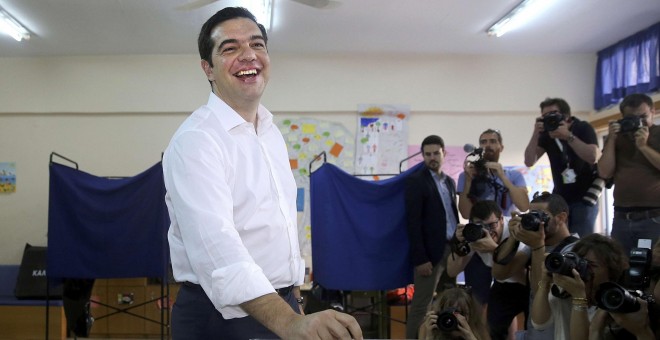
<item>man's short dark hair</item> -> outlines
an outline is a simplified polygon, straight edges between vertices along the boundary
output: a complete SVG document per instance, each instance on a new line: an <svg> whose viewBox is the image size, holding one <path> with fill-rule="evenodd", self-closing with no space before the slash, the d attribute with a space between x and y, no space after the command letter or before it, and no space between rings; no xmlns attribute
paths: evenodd
<svg viewBox="0 0 660 340"><path fill-rule="evenodd" d="M625 97L620 104L619 107L621 114L624 114L624 108L631 108L635 109L640 107L642 104L646 104L652 109L654 108L654 104L652 98L647 95L638 93L639 94L631 94Z"/></svg>
<svg viewBox="0 0 660 340"><path fill-rule="evenodd" d="M427 145L440 145L442 150L444 150L445 146L443 139L439 136L435 135L430 135L425 138L422 142L420 149L423 153L424 146Z"/></svg>
<svg viewBox="0 0 660 340"><path fill-rule="evenodd" d="M228 20L239 18L246 18L252 20L259 28L266 44L268 40L265 27L257 22L256 18L248 9L241 7L226 7L216 13L206 21L202 27L198 37L198 47L201 59L206 60L212 68L213 66L212 57L211 57L215 43L211 37L211 33L216 26Z"/></svg>
<svg viewBox="0 0 660 340"><path fill-rule="evenodd" d="M499 143L502 144L502 136L500 131L495 129L490 129L490 128L481 133L480 138L485 134L496 134Z"/></svg>
<svg viewBox="0 0 660 340"><path fill-rule="evenodd" d="M539 195L535 194L534 197L530 203L548 203L548 211L554 216L555 216L563 212L569 213L569 208L567 203L563 197L557 194L553 194L546 192Z"/></svg>
<svg viewBox="0 0 660 340"><path fill-rule="evenodd" d="M485 220L489 218L491 214L495 214L498 219L502 217L502 211L498 204L494 201L490 200L484 200L480 201L477 201L472 207L470 211L470 218L471 222L475 217L481 220Z"/></svg>
<svg viewBox="0 0 660 340"><path fill-rule="evenodd" d="M542 110L546 107L556 105L561 113L566 117L570 117L571 115L571 110L569 105L564 99L560 98L547 98L542 102L540 104L540 109Z"/></svg>

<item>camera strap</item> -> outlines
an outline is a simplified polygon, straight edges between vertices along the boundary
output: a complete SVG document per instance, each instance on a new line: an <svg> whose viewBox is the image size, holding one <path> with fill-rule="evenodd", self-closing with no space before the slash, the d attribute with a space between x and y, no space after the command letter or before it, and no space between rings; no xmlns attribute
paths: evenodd
<svg viewBox="0 0 660 340"><path fill-rule="evenodd" d="M500 258L500 250L505 243L507 242L508 238L507 238L500 243L494 251L493 254L493 261L497 264L502 265L506 265L510 263L514 257L517 252L520 242L521 241L516 240L512 249L507 255L502 258Z"/></svg>

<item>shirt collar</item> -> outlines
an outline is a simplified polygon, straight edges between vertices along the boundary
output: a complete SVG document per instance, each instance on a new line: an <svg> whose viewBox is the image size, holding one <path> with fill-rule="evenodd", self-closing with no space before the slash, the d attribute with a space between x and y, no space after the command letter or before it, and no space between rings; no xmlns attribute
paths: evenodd
<svg viewBox="0 0 660 340"><path fill-rule="evenodd" d="M229 131L248 122L242 117L232 108L211 91L207 105L211 108L212 111L218 115L221 124L226 131ZM266 109L263 105L259 104L257 112L257 118L258 122L257 126L259 131L264 131L272 125L273 121L273 116L271 112Z"/></svg>

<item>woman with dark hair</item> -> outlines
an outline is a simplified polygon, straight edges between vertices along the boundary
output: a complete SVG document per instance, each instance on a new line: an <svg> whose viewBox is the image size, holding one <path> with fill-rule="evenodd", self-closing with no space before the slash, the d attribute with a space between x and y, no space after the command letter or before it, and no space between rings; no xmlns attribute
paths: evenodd
<svg viewBox="0 0 660 340"><path fill-rule="evenodd" d="M587 339L589 335L589 325L596 312L596 292L601 284L610 281L615 282L620 279L627 265L627 258L622 248L617 241L600 234L591 234L577 241L572 248L561 253L548 254L557 260L555 269L561 268L560 263L576 262L576 266L568 273L561 270L553 270L549 272L547 264L543 266L541 279L538 283L538 289L533 302L531 314L534 327L538 329L546 328L554 322L554 339Z"/></svg>
<svg viewBox="0 0 660 340"><path fill-rule="evenodd" d="M465 288L451 288L444 291L437 297L432 309L427 314L419 330L419 340L426 340L451 339L476 340L490 340L488 328L481 314L482 312L481 306L476 302Z"/></svg>

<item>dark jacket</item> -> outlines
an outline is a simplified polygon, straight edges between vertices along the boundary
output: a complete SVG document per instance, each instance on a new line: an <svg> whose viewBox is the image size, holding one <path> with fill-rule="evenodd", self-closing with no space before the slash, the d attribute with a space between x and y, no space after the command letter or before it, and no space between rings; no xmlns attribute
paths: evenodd
<svg viewBox="0 0 660 340"><path fill-rule="evenodd" d="M428 167L423 167L408 178L406 182L406 214L412 265L416 266L430 261L434 265L440 261L447 245L446 234L446 212L442 203L440 194ZM446 176L446 183L451 195L452 212L459 222L456 199L456 183L451 177Z"/></svg>

